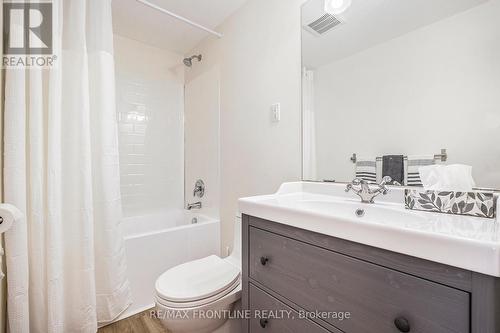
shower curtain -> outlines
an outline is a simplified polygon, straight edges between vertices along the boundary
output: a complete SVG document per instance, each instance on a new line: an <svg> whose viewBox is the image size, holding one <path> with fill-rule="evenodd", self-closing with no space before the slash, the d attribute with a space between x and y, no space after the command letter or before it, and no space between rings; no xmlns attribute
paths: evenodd
<svg viewBox="0 0 500 333"><path fill-rule="evenodd" d="M308 180L317 180L316 161L316 138L315 123L314 100L314 71L309 70L304 67L302 73L302 96L303 128L303 179Z"/></svg>
<svg viewBox="0 0 500 333"><path fill-rule="evenodd" d="M6 69L5 88L4 177L5 201L19 207L27 218L6 233L5 238L8 290L8 330L13 333L80 332L96 332L98 325L113 320L130 305L131 300L126 271L124 246L120 228L121 212L118 147L114 87L113 38L111 20L111 0L53 0L54 51L58 58L53 68L45 69Z"/></svg>

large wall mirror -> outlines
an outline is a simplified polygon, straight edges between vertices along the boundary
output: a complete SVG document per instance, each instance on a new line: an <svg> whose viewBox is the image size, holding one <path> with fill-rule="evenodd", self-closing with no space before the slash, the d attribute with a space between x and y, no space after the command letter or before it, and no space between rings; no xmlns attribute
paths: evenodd
<svg viewBox="0 0 500 333"><path fill-rule="evenodd" d="M418 182L412 184L412 175L418 171L418 166L429 164L463 164L472 166L472 175L478 188L500 188L500 0L308 0L302 8L303 116L303 180L349 182L359 173L369 176L375 166L374 180L379 180L385 168L393 168L389 162L403 158L404 169L400 184L420 186Z"/></svg>

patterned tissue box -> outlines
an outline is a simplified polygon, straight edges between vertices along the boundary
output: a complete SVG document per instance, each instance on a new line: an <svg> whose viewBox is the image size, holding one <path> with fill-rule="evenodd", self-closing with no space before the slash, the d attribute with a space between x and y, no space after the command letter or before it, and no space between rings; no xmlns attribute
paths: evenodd
<svg viewBox="0 0 500 333"><path fill-rule="evenodd" d="M438 191L425 191L419 190L405 189L405 205L407 209L418 210L450 214L465 215L487 218L495 218L497 205L497 195L489 192L460 192Z"/></svg>

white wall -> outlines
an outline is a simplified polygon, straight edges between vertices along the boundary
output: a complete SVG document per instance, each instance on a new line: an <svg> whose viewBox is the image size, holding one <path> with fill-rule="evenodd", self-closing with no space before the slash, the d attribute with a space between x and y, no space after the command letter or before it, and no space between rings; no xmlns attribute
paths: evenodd
<svg viewBox="0 0 500 333"><path fill-rule="evenodd" d="M184 86L182 55L152 47L130 39L115 36L114 43L115 49L117 108L119 127L119 139L122 203L125 216L147 214L161 210L182 209L184 204L184 158L183 154L184 140L183 134Z"/></svg>
<svg viewBox="0 0 500 333"><path fill-rule="evenodd" d="M316 130L318 179L334 179L345 181L352 179L354 174L354 166L348 158L355 152L362 155L375 156L392 153L417 154L438 154L441 148L448 148L449 163L463 163L472 165L478 185L500 187L500 147L497 143L500 137L500 19L500 1L493 0L488 3L359 53L315 70L315 83Z"/></svg>
<svg viewBox="0 0 500 333"><path fill-rule="evenodd" d="M6 283L7 277L3 277L5 278L0 282L0 332L4 332L6 325ZM0 76L0 137L1 141L0 148L0 165L3 165L3 118L4 114L3 101L3 70ZM0 168L0 202L3 202L3 168ZM3 6L0 6L0 27L3 27ZM0 36L0 55L3 55L3 33ZM2 256L2 268L5 273L6 271L6 266ZM0 238L0 246L4 246L4 240L3 235Z"/></svg>
<svg viewBox="0 0 500 333"><path fill-rule="evenodd" d="M203 205L201 213L213 217L219 218L220 200L220 174L219 170L220 152L220 129L219 125L220 99L219 68L213 68L190 81L185 87L185 202L190 203L201 201ZM204 195L201 199L193 196L194 184L198 179L202 179L206 186Z"/></svg>
<svg viewBox="0 0 500 333"><path fill-rule="evenodd" d="M300 6L303 0L250 0L217 29L225 35L221 39L207 38L189 54L202 53L204 58L201 64L195 63L192 69L186 71L186 79L188 83L201 74L217 66L220 70L221 96L221 209L222 249L232 244L233 225L237 208L237 199L241 197L275 192L282 182L301 180L301 114L300 109L301 93ZM278 123L271 123L270 118L270 105L280 101L282 120Z"/></svg>

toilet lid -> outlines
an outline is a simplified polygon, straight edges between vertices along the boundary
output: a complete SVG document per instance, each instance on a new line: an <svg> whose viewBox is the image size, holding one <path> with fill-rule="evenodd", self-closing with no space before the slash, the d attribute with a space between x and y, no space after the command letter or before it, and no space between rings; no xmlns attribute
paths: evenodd
<svg viewBox="0 0 500 333"><path fill-rule="evenodd" d="M239 269L217 256L212 255L208 257L183 264L175 267L162 274L156 281L156 289L159 296L166 300L174 302L190 302L210 297L218 294L229 288L235 284L239 278L240 274Z"/></svg>

